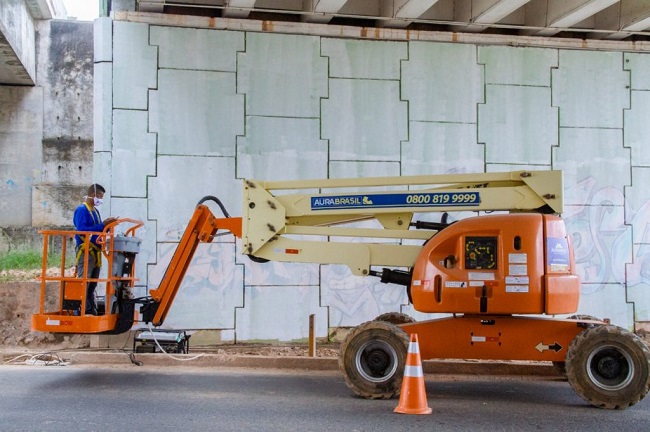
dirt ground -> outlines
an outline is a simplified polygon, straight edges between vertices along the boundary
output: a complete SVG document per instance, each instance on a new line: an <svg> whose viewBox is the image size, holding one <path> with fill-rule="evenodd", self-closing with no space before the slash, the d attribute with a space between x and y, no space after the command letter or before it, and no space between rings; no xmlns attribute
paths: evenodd
<svg viewBox="0 0 650 432"><path fill-rule="evenodd" d="M308 347L304 344L285 344L281 345L249 344L225 345L215 347L195 347L190 344L190 348L191 352L205 352L218 354L235 355L250 355L280 357L305 357L309 355ZM316 357L337 358L339 354L340 345L336 343L329 343L325 344L317 344L316 351Z"/></svg>
<svg viewBox="0 0 650 432"><path fill-rule="evenodd" d="M26 282L30 281L32 282L37 281L41 274L41 269L33 269L31 270L4 270L0 271L0 283L5 282ZM51 277L60 276L60 269L55 267L56 268L50 268L46 270L46 275ZM65 276L74 276L74 267L71 267L65 270Z"/></svg>
<svg viewBox="0 0 650 432"><path fill-rule="evenodd" d="M41 347L55 347L63 349L89 346L89 337L84 335L75 335L67 336L36 332L30 330L32 313L38 312L40 292L40 283L34 281L31 275L25 275L23 281L0 282L0 346L40 348ZM54 305L46 305L46 309L55 309ZM53 285L49 285L48 290L58 289Z"/></svg>
<svg viewBox="0 0 650 432"><path fill-rule="evenodd" d="M39 310L40 284L38 279L41 275L41 269L34 270L4 270L0 272L0 346L40 348L55 348L60 349L81 348L89 346L89 337L84 335L56 335L30 331L31 315ZM52 268L47 270L47 276L60 276L60 268ZM48 294L58 288L53 284L48 284ZM65 271L66 276L73 276L73 267ZM57 309L53 304L46 304L46 309Z"/></svg>

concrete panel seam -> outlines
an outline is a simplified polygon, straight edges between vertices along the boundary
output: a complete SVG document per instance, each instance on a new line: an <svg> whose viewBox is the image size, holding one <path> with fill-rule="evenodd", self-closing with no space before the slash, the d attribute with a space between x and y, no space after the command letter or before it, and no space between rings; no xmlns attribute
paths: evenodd
<svg viewBox="0 0 650 432"><path fill-rule="evenodd" d="M573 129L580 130L578 129L591 130L619 130L623 131L624 127L604 127L580 126L561 126L557 129ZM555 108L560 108L558 107L552 107Z"/></svg>
<svg viewBox="0 0 650 432"><path fill-rule="evenodd" d="M468 122L460 121L456 121L434 120L409 120L409 123L414 123L435 124L444 124L471 125L475 125L478 123L474 121Z"/></svg>
<svg viewBox="0 0 650 432"><path fill-rule="evenodd" d="M235 155L233 159L235 165L234 170L235 168L235 179L241 179L241 180L245 179L245 176L240 175L238 171L239 169L238 159L239 155L240 140L246 139L246 132L247 116L244 116L244 135L235 135Z"/></svg>
<svg viewBox="0 0 650 432"><path fill-rule="evenodd" d="M267 114L263 115L250 115L245 117L250 118L266 118L287 119L303 119L318 120L321 118L316 116L309 117L311 116L298 116L280 115L276 115ZM247 135L236 135L239 136L245 137Z"/></svg>
<svg viewBox="0 0 650 432"><path fill-rule="evenodd" d="M488 172L488 147L486 142L480 140L480 118L479 118L481 109L480 108L481 105L487 105L487 90L486 67L485 63L480 63L480 46L475 44L475 52L476 64L481 68L482 84L482 92L483 100L476 103L476 120L475 124L476 142L477 145L482 146L483 154L483 166L484 164L483 172Z"/></svg>
<svg viewBox="0 0 650 432"><path fill-rule="evenodd" d="M230 329L233 330L234 338L234 342L237 343L237 315L240 310L243 311L246 305L245 303L246 299L245 291L246 291L245 281L246 279L246 265L242 263L235 263L235 265L241 267L242 281L242 285L238 288L240 288L240 295L241 303L233 308L232 314L233 316L233 327ZM237 251L238 246L236 243L235 248L235 253L241 254L241 250Z"/></svg>
<svg viewBox="0 0 650 432"><path fill-rule="evenodd" d="M328 160L330 161L328 162L355 162L362 163L385 164L391 164L396 163L401 164L401 161L399 159L389 160L376 160L356 159L352 158L340 159L332 158Z"/></svg>
<svg viewBox="0 0 650 432"><path fill-rule="evenodd" d="M212 69L190 68L184 68L164 67L160 67L160 66L156 69L159 71L165 70L166 71L180 71L203 72L213 73L226 74L230 74L237 75L237 71L219 70ZM149 89L157 90L157 86L156 88L151 88Z"/></svg>
<svg viewBox="0 0 650 432"><path fill-rule="evenodd" d="M226 156L222 155L195 155L179 153L171 153L159 152L157 156L176 156L186 158L209 159L234 159L236 157L227 155ZM152 177L157 177L156 175Z"/></svg>
<svg viewBox="0 0 650 432"><path fill-rule="evenodd" d="M247 93L241 92L239 91L240 85L240 62L241 56L246 54L248 41L247 37L248 33L243 31L243 50L235 50L235 94L240 94L243 98L243 133L235 135L234 169L235 179L244 179L238 172L239 163L238 165L239 153L239 143L240 139L245 139L247 135L247 124L248 120L247 107L247 100L248 96ZM236 314L235 316L235 327L236 325ZM242 297L244 295L242 291Z"/></svg>
<svg viewBox="0 0 650 432"><path fill-rule="evenodd" d="M411 108L410 101L403 95L403 83L404 75L403 77L404 64L410 60L410 43L407 43L406 50L406 57L399 59L399 100L405 103L407 116L406 121L406 139L400 140L399 151L399 174L403 176L404 172L405 147L411 140Z"/></svg>
<svg viewBox="0 0 650 432"><path fill-rule="evenodd" d="M323 54L323 50L322 37L319 37L319 43L320 57L324 58L326 62L326 66L327 74L325 94L319 97L319 139L326 141L326 151L327 155L326 168L326 179L331 177L330 167L331 165L331 139L323 137L324 133L323 128L323 106L324 102L330 99L331 64L329 56ZM319 299L322 299L319 287L319 289ZM319 273L319 281L322 279ZM320 274L320 267L319 272Z"/></svg>
<svg viewBox="0 0 650 432"><path fill-rule="evenodd" d="M340 80L357 81L361 81L365 82L370 81L393 82L401 82L401 79L395 79L373 78L362 78L340 77L328 77L329 80Z"/></svg>
<svg viewBox="0 0 650 432"><path fill-rule="evenodd" d="M540 85L526 84L515 84L507 83L509 84L499 83L486 83L486 88L487 86L500 87L521 87L542 88L547 89L551 87L549 86Z"/></svg>

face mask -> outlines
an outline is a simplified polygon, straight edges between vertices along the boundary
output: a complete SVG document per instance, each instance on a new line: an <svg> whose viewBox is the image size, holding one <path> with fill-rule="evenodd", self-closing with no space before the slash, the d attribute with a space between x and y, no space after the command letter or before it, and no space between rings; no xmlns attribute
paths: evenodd
<svg viewBox="0 0 650 432"><path fill-rule="evenodd" d="M94 204L94 206L97 207L101 206L103 203L103 199L102 199L95 197L93 198Z"/></svg>

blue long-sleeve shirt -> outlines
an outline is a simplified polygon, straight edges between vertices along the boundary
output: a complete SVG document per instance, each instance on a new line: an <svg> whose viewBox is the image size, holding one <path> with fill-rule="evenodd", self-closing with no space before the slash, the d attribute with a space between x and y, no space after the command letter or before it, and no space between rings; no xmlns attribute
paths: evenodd
<svg viewBox="0 0 650 432"><path fill-rule="evenodd" d="M103 231L104 227L100 214L97 208L90 209L86 203L83 203L75 209L73 220L76 231L84 231L99 232ZM81 245L84 241L82 237L78 235L75 235L75 241L77 246ZM96 244L97 236L91 236L91 243Z"/></svg>

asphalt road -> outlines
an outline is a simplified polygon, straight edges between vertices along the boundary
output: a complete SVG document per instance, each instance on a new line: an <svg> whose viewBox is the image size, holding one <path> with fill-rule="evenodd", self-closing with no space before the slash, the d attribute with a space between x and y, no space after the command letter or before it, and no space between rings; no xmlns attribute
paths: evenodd
<svg viewBox="0 0 650 432"><path fill-rule="evenodd" d="M111 367L0 366L0 431L135 431L139 430L188 431L488 431L650 431L650 398L625 411L602 410L590 406L576 395L567 382L558 379L449 376L426 376L427 399L434 412L430 415L418 416L392 413L398 400L372 401L354 397L337 372L294 372L271 370L137 367L128 365Z"/></svg>

